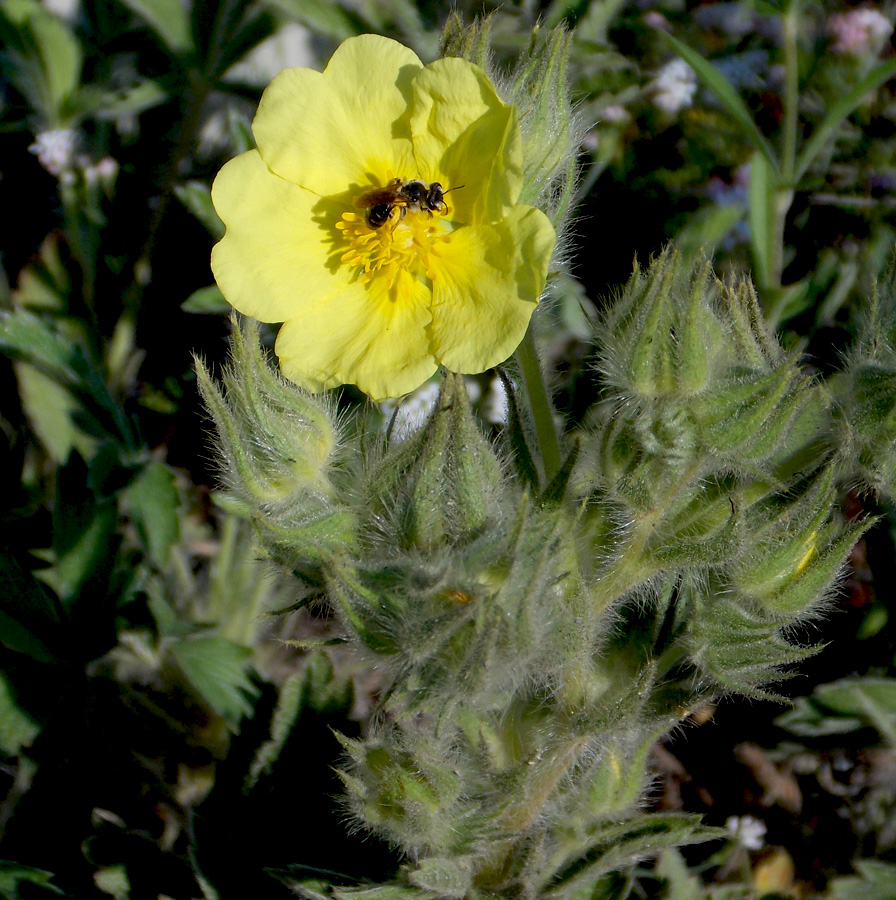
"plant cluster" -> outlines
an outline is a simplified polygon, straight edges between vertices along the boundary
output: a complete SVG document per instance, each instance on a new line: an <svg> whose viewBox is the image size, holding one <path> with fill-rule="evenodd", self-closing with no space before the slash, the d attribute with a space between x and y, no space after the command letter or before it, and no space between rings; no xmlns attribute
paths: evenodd
<svg viewBox="0 0 896 900"><path fill-rule="evenodd" d="M893 619L886 590L896 478L896 288L887 270L896 230L891 199L894 134L892 16L873 7L797 3L555 2L458 10L406 1L84 0L65 9L31 0L0 0L0 122L6 135L0 201L17 225L3 238L0 301L4 508L0 557L0 897L368 897L372 900L806 896L848 900L895 893ZM718 711L716 728L761 787L753 796L733 761L722 777L736 787L710 811L689 796L707 778L706 765L675 766L712 739L698 726ZM361 198L399 178L451 190L379 210L384 231ZM830 846L812 851L807 821L835 823ZM293 321L282 331L225 315L232 303L265 322ZM314 126L293 155L283 127ZM331 104L312 96L329 79L342 85ZM320 312L339 281L343 308ZM297 43L302 54L265 90Z"/></svg>

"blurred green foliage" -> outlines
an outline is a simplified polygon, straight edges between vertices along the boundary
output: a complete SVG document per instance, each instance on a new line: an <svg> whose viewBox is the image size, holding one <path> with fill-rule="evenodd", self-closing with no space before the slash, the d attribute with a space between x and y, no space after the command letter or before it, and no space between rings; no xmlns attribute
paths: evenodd
<svg viewBox="0 0 896 900"><path fill-rule="evenodd" d="M292 896L287 884L317 877L388 879L399 861L384 844L344 835L331 765L341 752L329 726L356 737L377 696L376 674L336 647L326 614L265 615L316 603L262 564L249 527L218 497L190 353L220 364L228 328L223 300L211 281L207 253L222 229L209 200L210 181L223 161L251 146L250 118L265 83L283 64L319 66L346 36L373 31L403 40L427 61L437 54L447 8L424 0L268 0L83 0L67 6L28 0L0 0L0 126L4 141L0 201L4 214L0 295L2 494L0 557L0 861L0 897ZM830 371L861 326L873 282L886 276L896 236L896 105L892 35L844 38L845 2L522 2L455 5L468 17L490 11L493 53L509 67L533 26L573 28L567 70L587 132L581 148L576 241L587 249L555 283L538 335L556 378L555 401L571 423L587 423L601 390L585 318L628 280L634 255L644 259L674 238L686 253L710 252L718 272L753 272L768 319L822 371ZM794 896L808 884L831 900L896 896L894 632L893 510L852 493L846 505L885 517L858 547L841 610L811 635L833 643L806 671L802 695L787 714L772 704L718 710L718 726L731 742L762 741L773 766L794 774L819 823L850 822L851 832L827 858L798 847L809 838L778 800L766 804L731 765L724 777L743 788L732 795L704 782L712 762L699 756L703 731L690 735L693 757L686 777L658 764L657 808L681 809L691 786L717 795L713 824L746 811L769 818L768 844L784 844L797 868L781 876L781 859L731 840L707 859L665 850L655 867L604 876L605 897ZM835 776L843 759L852 780L844 788ZM359 398L346 390L340 403L357 407ZM311 821L316 837L298 837ZM707 812L699 798L685 808Z"/></svg>

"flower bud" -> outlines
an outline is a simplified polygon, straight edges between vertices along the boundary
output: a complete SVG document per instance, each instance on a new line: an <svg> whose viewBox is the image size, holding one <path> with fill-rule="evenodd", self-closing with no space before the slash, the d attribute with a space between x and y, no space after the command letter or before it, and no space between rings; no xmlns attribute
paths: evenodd
<svg viewBox="0 0 896 900"><path fill-rule="evenodd" d="M704 393L695 405L695 414L700 422L703 440L710 451L718 455L734 454L746 461L758 461L771 454L786 435L789 424L804 401L810 379L799 374L795 364L788 364L767 372L740 372L734 369L717 389Z"/></svg>
<svg viewBox="0 0 896 900"><path fill-rule="evenodd" d="M624 397L637 396L646 399L685 399L699 393L712 383L715 367L715 356L723 345L721 325L712 306L718 290L707 262L692 273L684 268L681 253L666 249L643 274L637 265L618 302L614 305L601 327L603 348L600 366L611 385Z"/></svg>
<svg viewBox="0 0 896 900"><path fill-rule="evenodd" d="M362 742L337 735L351 762L351 766L338 772L348 791L350 805L357 816L370 827L406 848L439 852L455 847L458 842L459 809L463 801L463 782L452 757L432 734L411 728L406 731L399 726L390 726L373 733Z"/></svg>
<svg viewBox="0 0 896 900"><path fill-rule="evenodd" d="M335 415L328 403L287 381L268 365L260 347L257 322L245 320L232 331L232 359L223 376L224 391L216 385L201 360L196 360L199 389L217 429L217 443L225 480L238 509L255 521L265 545L274 558L292 568L302 565L302 560L317 563L328 548L344 549L354 541L354 516L335 503L329 472L338 444Z"/></svg>
<svg viewBox="0 0 896 900"><path fill-rule="evenodd" d="M369 475L368 490L376 517L384 517L395 528L401 547L431 549L465 543L479 536L489 524L499 518L504 486L499 462L490 444L482 434L471 410L463 378L445 372L435 410L423 428L388 454Z"/></svg>
<svg viewBox="0 0 896 900"><path fill-rule="evenodd" d="M753 505L747 512L745 533L749 539L739 559L729 567L730 584L740 596L747 598L776 621L790 621L809 611L824 595L837 578L849 552L871 521L864 520L845 527L830 519L836 498L833 466L827 466L810 485L789 493L797 499L789 500L778 494Z"/></svg>

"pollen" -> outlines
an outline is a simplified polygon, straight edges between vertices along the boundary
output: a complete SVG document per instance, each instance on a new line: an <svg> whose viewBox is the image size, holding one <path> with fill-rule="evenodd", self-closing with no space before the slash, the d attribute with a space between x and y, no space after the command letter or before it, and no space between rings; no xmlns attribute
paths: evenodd
<svg viewBox="0 0 896 900"><path fill-rule="evenodd" d="M375 278L385 278L391 286L401 271L406 271L418 278L432 282L436 274L432 266L434 246L449 239L450 227L440 213L431 214L427 211L408 211L399 221L397 212L380 228L372 228L367 222L365 216L352 212L345 212L336 226L344 238L347 248L340 257L341 262L350 267L357 267L362 281L368 283Z"/></svg>

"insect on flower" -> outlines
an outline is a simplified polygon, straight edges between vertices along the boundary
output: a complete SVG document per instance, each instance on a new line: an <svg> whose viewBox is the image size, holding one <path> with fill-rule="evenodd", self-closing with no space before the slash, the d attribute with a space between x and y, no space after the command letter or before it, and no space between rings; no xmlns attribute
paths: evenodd
<svg viewBox="0 0 896 900"><path fill-rule="evenodd" d="M284 69L265 90L252 126L257 146L228 162L215 179L212 199L227 231L213 251L212 266L223 295L245 315L281 325L275 349L285 376L314 391L353 383L375 400L401 396L430 379L440 366L454 372L477 373L503 362L521 342L544 287L557 235L543 210L519 201L525 180L518 110L501 98L486 72L466 60L449 56L424 65L410 49L378 35L361 35L342 42L322 73L306 68Z"/></svg>
<svg viewBox="0 0 896 900"><path fill-rule="evenodd" d="M420 180L403 181L399 178L393 178L386 187L371 189L354 198L353 205L357 208L367 210L365 218L369 227L375 230L383 226L390 220L397 209L399 213L397 224L404 218L408 211L417 212L426 211L431 217L434 212L447 212L449 208L443 196L450 191L461 189L464 184L445 190L439 182L433 182L428 185Z"/></svg>

